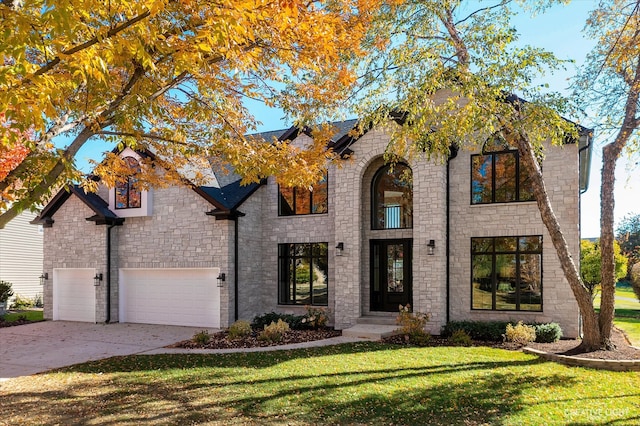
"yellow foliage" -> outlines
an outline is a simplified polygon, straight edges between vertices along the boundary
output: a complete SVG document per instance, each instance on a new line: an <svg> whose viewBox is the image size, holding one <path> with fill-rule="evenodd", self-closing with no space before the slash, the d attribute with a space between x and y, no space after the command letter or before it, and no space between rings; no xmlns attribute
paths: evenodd
<svg viewBox="0 0 640 426"><path fill-rule="evenodd" d="M302 150L283 144L252 140L243 136L255 130L257 124L243 103L247 97L281 108L291 117L306 120L338 106L356 82L355 58L365 55L366 30L382 6L383 0L340 0L325 2L294 0L173 0L124 0L107 2L95 0L25 0L10 8L0 3L0 20L5 31L0 31L0 110L9 126L0 126L0 145L11 150L19 141L15 135L30 129L35 136L32 157L46 153L51 162L30 162L30 167L18 167L0 183L0 190L27 204L42 201L53 187L76 175L72 159L89 138L123 141L150 150L169 164L197 156L221 159L242 171L248 182L276 173L282 181L311 183L331 157L321 142ZM68 148L58 151L51 148L51 139L62 134L72 137ZM104 166L95 171L108 179L117 172ZM20 180L29 196L20 196L12 188Z"/></svg>

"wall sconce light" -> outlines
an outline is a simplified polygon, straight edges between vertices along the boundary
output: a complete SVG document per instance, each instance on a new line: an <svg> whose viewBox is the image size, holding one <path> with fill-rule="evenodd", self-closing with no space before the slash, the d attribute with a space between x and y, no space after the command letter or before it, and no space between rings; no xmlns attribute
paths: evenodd
<svg viewBox="0 0 640 426"><path fill-rule="evenodd" d="M96 275L94 277L94 286L100 286L100 284L103 279L103 274L101 273L96 273Z"/></svg>
<svg viewBox="0 0 640 426"><path fill-rule="evenodd" d="M343 254L344 248L344 244L343 242L339 242L336 247L336 256L342 256Z"/></svg>
<svg viewBox="0 0 640 426"><path fill-rule="evenodd" d="M43 286L48 279L49 277L47 272L43 272L41 276L39 278L40 282L40 286L41 284Z"/></svg>
<svg viewBox="0 0 640 426"><path fill-rule="evenodd" d="M220 273L217 278L217 286L219 287L223 287L226 280L226 274L224 273Z"/></svg>
<svg viewBox="0 0 640 426"><path fill-rule="evenodd" d="M435 240L431 239L428 243L427 246L428 252L427 250L428 255L434 255L435 247Z"/></svg>

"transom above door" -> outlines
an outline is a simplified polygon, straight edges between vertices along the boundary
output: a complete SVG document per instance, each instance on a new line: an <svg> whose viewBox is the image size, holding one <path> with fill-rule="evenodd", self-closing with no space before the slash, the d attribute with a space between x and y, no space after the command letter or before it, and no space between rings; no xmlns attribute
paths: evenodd
<svg viewBox="0 0 640 426"><path fill-rule="evenodd" d="M386 239L384 240L370 240L370 251L371 255L370 264L371 275L370 280L370 311L398 312L399 305L405 305L412 302L412 239Z"/></svg>

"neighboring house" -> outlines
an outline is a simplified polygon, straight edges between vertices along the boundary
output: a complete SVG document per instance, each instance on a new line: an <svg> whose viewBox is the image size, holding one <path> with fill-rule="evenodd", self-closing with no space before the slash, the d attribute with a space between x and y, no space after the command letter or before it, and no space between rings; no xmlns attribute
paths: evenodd
<svg viewBox="0 0 640 426"><path fill-rule="evenodd" d="M29 299L33 301L42 300L43 287L40 283L40 277L43 271L43 230L41 226L35 227L29 223L38 216L34 212L24 211L8 223L4 228L0 229L0 280L11 282L14 295L10 300L9 306L17 296L23 299Z"/></svg>
<svg viewBox="0 0 640 426"><path fill-rule="evenodd" d="M272 178L260 185L240 186L238 175L217 173L210 186L182 187L136 191L131 182L90 195L76 187L59 193L43 210L38 220L45 226L45 270L50 278L45 285L45 318L96 322L115 321L220 327L270 311L303 313L305 304L329 308L336 329L348 328L364 317L394 317L399 305L410 303L415 311L430 313L429 331L437 333L448 320L517 320L560 323L566 336L575 337L579 332L579 311L532 196L526 173L515 151L496 138L485 141L484 153L460 151L445 162L432 162L423 159L401 163L391 169L382 161L389 134L373 129L356 139L347 134L356 121L341 122L331 147L349 157L341 167L330 166L325 180L311 190L280 188ZM548 147L542 166L547 189L572 253L579 253L579 199L588 177L589 131L583 128L580 140L561 147ZM293 128L273 133L293 143L309 143L309 133ZM134 165L140 155L128 148L119 153ZM413 176L411 185L401 175Z"/></svg>

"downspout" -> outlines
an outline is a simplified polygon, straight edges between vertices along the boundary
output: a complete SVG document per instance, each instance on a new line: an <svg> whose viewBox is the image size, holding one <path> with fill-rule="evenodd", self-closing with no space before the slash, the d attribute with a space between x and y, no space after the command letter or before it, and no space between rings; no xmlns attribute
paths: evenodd
<svg viewBox="0 0 640 426"><path fill-rule="evenodd" d="M112 260L111 241L111 230L118 224L112 224L107 227L106 242L106 264L107 262L106 271L106 316L105 323L109 323L111 318L111 264Z"/></svg>
<svg viewBox="0 0 640 426"><path fill-rule="evenodd" d="M457 157L458 147L452 144L447 160L446 167L446 246L445 250L446 260L446 323L450 323L450 161Z"/></svg>
<svg viewBox="0 0 640 426"><path fill-rule="evenodd" d="M446 259L446 323L450 323L450 163L451 157L447 158L446 171L446 247L445 251Z"/></svg>
<svg viewBox="0 0 640 426"><path fill-rule="evenodd" d="M234 215L234 321L238 321L239 317L238 311L239 307L239 300L238 302L239 292L238 288L239 284L239 280L238 278L239 272L239 238L238 233L239 225L238 223L239 219L239 215Z"/></svg>

